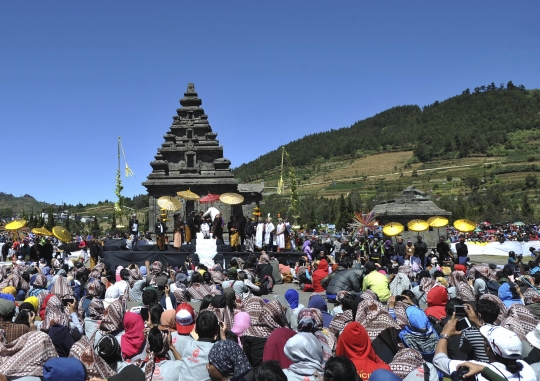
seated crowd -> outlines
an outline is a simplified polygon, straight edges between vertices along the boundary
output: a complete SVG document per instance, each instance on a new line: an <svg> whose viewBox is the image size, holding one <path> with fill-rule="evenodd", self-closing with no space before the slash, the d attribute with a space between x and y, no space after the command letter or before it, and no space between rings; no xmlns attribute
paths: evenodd
<svg viewBox="0 0 540 381"><path fill-rule="evenodd" d="M0 380L36 381L40 380L143 381L194 381L253 380L257 381L424 380L459 379L540 381L540 273L530 274L539 264L496 266L446 263L430 266L417 273L408 265L386 267L374 262L355 263L349 255L342 255L339 262L323 252L293 265L283 260L279 264L263 252L259 257L252 255L245 260L234 258L224 270L219 264L210 268L190 262L175 269L158 262L107 268L102 262L90 269L77 262L57 263L56 267L21 264L0 267ZM299 291L290 287L282 296L272 292L275 285L290 277L299 283L301 290L311 293L305 306L301 304Z"/></svg>

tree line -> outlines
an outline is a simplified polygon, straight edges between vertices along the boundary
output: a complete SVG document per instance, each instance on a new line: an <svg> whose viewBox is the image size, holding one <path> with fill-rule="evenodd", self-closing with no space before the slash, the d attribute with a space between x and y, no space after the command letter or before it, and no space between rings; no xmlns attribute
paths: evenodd
<svg viewBox="0 0 540 381"><path fill-rule="evenodd" d="M422 162L437 159L465 157L474 154L488 154L488 147L508 143L508 133L518 130L540 129L540 90L526 90L524 85L515 86L511 81L506 84L482 86L465 90L460 94L441 102L437 101L422 108L416 105L397 106L356 123L349 127L312 134L286 144L285 148L291 155L291 164L296 167L302 167L321 160L327 160L334 157L358 157L368 153L397 150L412 149L416 157ZM245 182L263 179L281 164L281 149L276 149L250 162L233 169L235 176Z"/></svg>

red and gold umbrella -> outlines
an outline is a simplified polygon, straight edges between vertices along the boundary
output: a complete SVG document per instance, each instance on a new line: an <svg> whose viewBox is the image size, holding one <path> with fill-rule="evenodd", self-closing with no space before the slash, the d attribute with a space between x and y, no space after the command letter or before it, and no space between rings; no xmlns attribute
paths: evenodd
<svg viewBox="0 0 540 381"><path fill-rule="evenodd" d="M212 194L210 193L200 199L199 198L199 203L202 204L207 203L211 203L215 202L220 201L220 195L216 194Z"/></svg>

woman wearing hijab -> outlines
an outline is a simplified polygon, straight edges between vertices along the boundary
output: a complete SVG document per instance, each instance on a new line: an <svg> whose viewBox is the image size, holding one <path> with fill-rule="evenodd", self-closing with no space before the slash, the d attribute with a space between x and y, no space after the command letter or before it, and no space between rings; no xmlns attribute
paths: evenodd
<svg viewBox="0 0 540 381"><path fill-rule="evenodd" d="M280 365L282 369L288 368L293 362L285 355L284 350L285 345L289 339L297 334L296 332L288 328L280 328L274 329L268 338L264 346L263 359L264 362L269 361L277 361Z"/></svg>
<svg viewBox="0 0 540 381"><path fill-rule="evenodd" d="M442 320L446 315L446 309L445 307L448 302L449 298L447 289L443 286L436 286L427 291L427 300L428 308L425 309L425 314L428 316L432 316L438 320Z"/></svg>
<svg viewBox="0 0 540 381"><path fill-rule="evenodd" d="M333 318L333 317L329 312L328 314L328 309L326 301L322 298L322 296L317 294L313 294L309 301L308 306L308 308L315 308L319 310L321 312L323 320L323 326L328 328L330 324Z"/></svg>
<svg viewBox="0 0 540 381"><path fill-rule="evenodd" d="M121 352L124 361L128 362L132 362L137 359L146 359L146 350L145 352L146 342L144 332L145 327L144 322L139 313L127 312L124 316L124 327L125 331L120 340Z"/></svg>
<svg viewBox="0 0 540 381"><path fill-rule="evenodd" d="M350 359L355 365L358 375L364 380L368 379L373 371L377 369L383 369L390 370L390 367L377 356L371 344L371 341L365 328L357 322L352 322L347 324L339 338L336 349L336 356L344 356Z"/></svg>
<svg viewBox="0 0 540 381"><path fill-rule="evenodd" d="M176 332L176 310L165 310L161 315L159 328L162 330L167 330L172 333L172 332Z"/></svg>
<svg viewBox="0 0 540 381"><path fill-rule="evenodd" d="M234 322L231 331L236 334L239 340L239 345L242 346L241 341L241 339L244 334L251 325L251 319L250 315L246 312L238 312L234 317Z"/></svg>
<svg viewBox="0 0 540 381"><path fill-rule="evenodd" d="M251 371L250 363L238 344L229 340L220 340L210 350L208 356L209 362L207 366L208 373L211 381L222 381L226 380L237 381L243 380L245 375Z"/></svg>
<svg viewBox="0 0 540 381"><path fill-rule="evenodd" d="M322 293L326 291L324 287L322 287L321 282L325 277L329 275L328 263L325 259L321 259L318 264L317 269L313 272L312 277L313 292L320 293Z"/></svg>
<svg viewBox="0 0 540 381"><path fill-rule="evenodd" d="M508 283L504 283L499 287L498 294L499 297L502 301L508 310L513 304L520 304L520 305L524 304L520 289L517 285Z"/></svg>
<svg viewBox="0 0 540 381"><path fill-rule="evenodd" d="M276 299L264 305L258 320L252 322L251 327L245 332L243 342L244 351L253 367L257 367L262 363L265 344L273 330L282 327L288 327L287 321L284 308Z"/></svg>
<svg viewBox="0 0 540 381"><path fill-rule="evenodd" d="M323 371L323 351L319 341L311 333L300 332L288 340L285 346L284 351L285 355L293 362L287 369L283 369L288 381L315 381L317 375L322 375Z"/></svg>
<svg viewBox="0 0 540 381"><path fill-rule="evenodd" d="M439 337L433 328L426 314L422 310L415 306L411 306L406 309L406 314L409 322L408 323L399 334L400 339L406 347L414 349L420 352L425 360L431 362L432 360Z"/></svg>
<svg viewBox="0 0 540 381"><path fill-rule="evenodd" d="M285 292L284 296L288 303L289 303L290 307L295 315L298 316L299 311L305 307L304 305L299 303L299 293L294 289L289 289Z"/></svg>
<svg viewBox="0 0 540 381"><path fill-rule="evenodd" d="M335 349L336 337L328 329L323 327L323 320L321 312L317 309L304 308L300 312L298 318L298 332L308 332L313 334L319 341L323 351L323 360L322 364L324 365L332 355Z"/></svg>

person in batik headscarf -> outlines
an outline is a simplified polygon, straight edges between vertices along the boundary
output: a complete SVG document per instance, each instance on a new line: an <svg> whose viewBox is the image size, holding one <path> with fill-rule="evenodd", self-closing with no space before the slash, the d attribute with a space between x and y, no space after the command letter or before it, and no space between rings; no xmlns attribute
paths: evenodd
<svg viewBox="0 0 540 381"><path fill-rule="evenodd" d="M255 367L259 366L262 362L265 343L274 329L281 327L288 327L286 316L286 310L276 299L264 305L263 307L258 320L254 322L252 316L252 326L245 332L243 341L244 349L252 366ZM246 311L251 314L246 305Z"/></svg>
<svg viewBox="0 0 540 381"><path fill-rule="evenodd" d="M223 380L239 381L243 380L245 375L251 370L250 362L238 344L229 340L220 340L210 350L208 357L209 362L207 366L208 373L211 381L225 381Z"/></svg>

